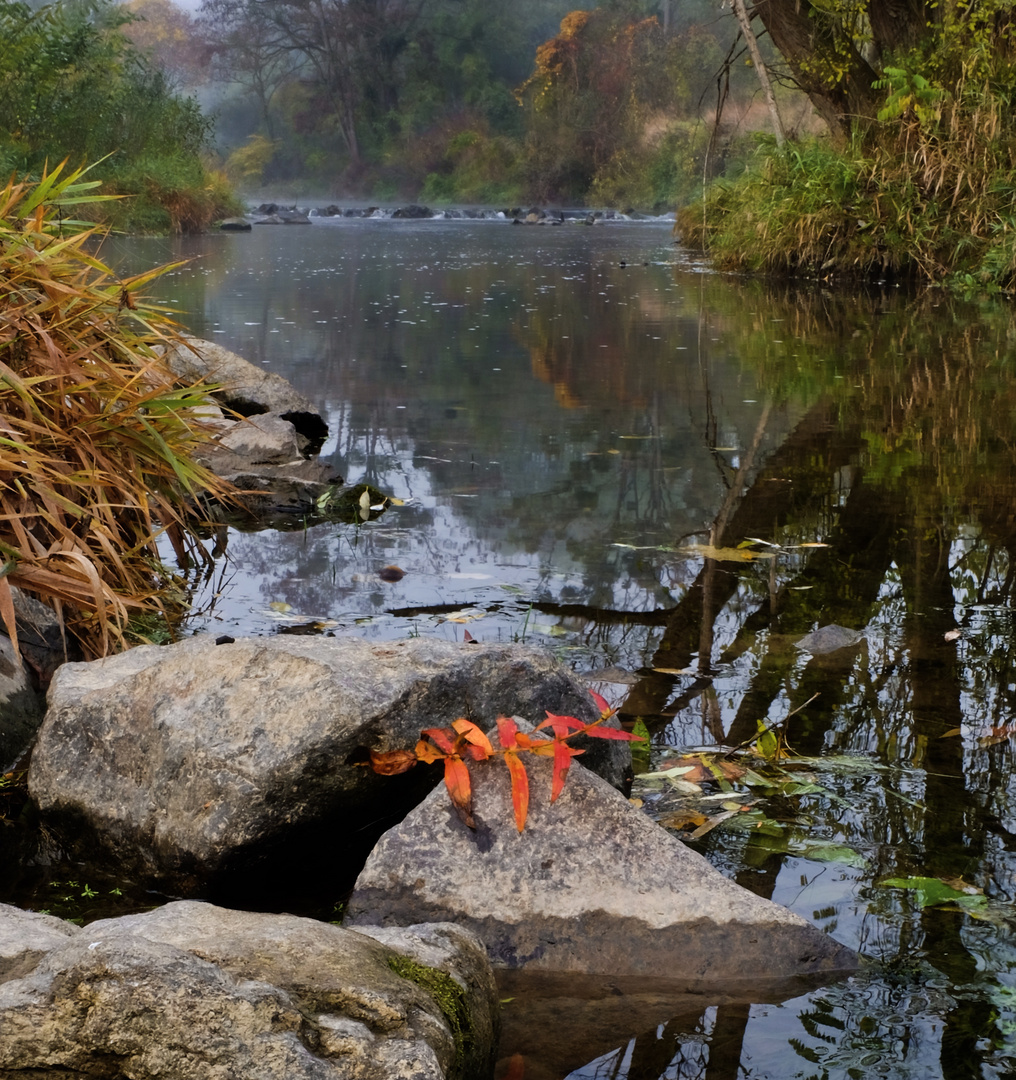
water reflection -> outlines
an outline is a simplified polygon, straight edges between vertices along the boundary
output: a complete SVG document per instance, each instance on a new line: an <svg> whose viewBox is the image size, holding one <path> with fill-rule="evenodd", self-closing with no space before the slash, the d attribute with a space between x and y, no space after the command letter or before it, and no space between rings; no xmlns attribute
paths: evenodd
<svg viewBox="0 0 1016 1080"><path fill-rule="evenodd" d="M713 863L748 887L788 905L863 953L869 966L857 978L776 1004L709 1003L642 1033L634 1015L629 1036L591 1061L569 1063L574 1077L1005 1076L1016 1070L1016 958L1009 943L1016 909L1016 823L1011 793L1016 677L1013 654L1015 335L1011 310L891 293L844 295L720 279L687 264L660 225L524 230L484 223L343 223L131 246L123 255L143 266L178 253L202 256L164 282L188 326L285 375L324 409L332 431L324 452L338 472L405 500L362 527L327 526L229 537L229 560L197 594L194 626L274 633L272 601L339 624L336 632L385 638L413 633L546 642L579 670L600 674L597 688L651 728L656 748L735 744L755 737L757 719L779 720L818 695L786 724L785 738L796 753L824 760L813 768L820 791L766 806L783 831L716 828L697 844ZM882 883L920 877L984 891L982 907L921 906L918 893ZM862 632L859 647L815 657L794 648L800 635L828 623ZM806 854L816 838L850 853L830 861ZM385 583L377 570L396 563L406 575ZM541 1061L530 1049L525 1076L543 1076Z"/></svg>

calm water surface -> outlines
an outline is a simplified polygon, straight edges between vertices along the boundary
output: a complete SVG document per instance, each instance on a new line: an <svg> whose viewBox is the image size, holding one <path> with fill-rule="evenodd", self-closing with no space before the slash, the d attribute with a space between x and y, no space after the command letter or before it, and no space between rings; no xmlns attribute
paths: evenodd
<svg viewBox="0 0 1016 1080"><path fill-rule="evenodd" d="M332 633L380 639L418 635L545 644L652 734L654 770L683 748L750 743L763 719L807 762L790 783L734 784L731 816L695 841L684 810L717 812L664 779L641 781L635 794L726 874L808 918L865 958L857 977L777 1002L703 1001L662 1016L630 997L617 1017L538 1040L520 1002L506 1005L505 1057L522 1051L527 1077L697 1078L1000 1077L1016 1075L1016 817L1012 803L1016 696L1011 609L1016 568L1016 321L1011 310L889 290L847 294L715 276L672 243L667 222L519 228L492 222L337 221L172 241L115 241L104 253L130 270L190 257L157 286L185 326L286 377L320 406L332 432L322 454L350 483L368 482L403 502L361 526L328 524L230 536L227 557L196 589L192 630L270 635L316 619L334 621ZM859 632L855 645L822 656L795 647L802 634L831 623ZM377 576L389 564L406 572L395 584Z"/></svg>

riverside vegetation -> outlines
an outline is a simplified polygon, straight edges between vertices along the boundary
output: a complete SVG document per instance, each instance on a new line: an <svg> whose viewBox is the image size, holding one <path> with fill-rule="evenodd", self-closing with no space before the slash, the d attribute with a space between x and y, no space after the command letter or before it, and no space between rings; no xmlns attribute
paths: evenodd
<svg viewBox="0 0 1016 1080"><path fill-rule="evenodd" d="M826 5L773 3L758 10L792 75L830 125L831 138L779 145L766 137L742 174L716 182L701 201L680 211L679 228L686 242L705 248L719 267L773 274L801 273L821 278L866 277L895 280L947 281L964 289L1012 290L1016 281L1016 192L1011 181L1016 138L1013 73L1016 68L1016 12L1012 3L1000 0L984 5L912 5L912 15L884 22L881 4L836 2ZM806 19L805 37L790 32Z"/></svg>
<svg viewBox="0 0 1016 1080"><path fill-rule="evenodd" d="M206 402L209 386L181 386L164 367L156 348L175 337L174 324L160 309L138 298L138 292L162 272L161 268L122 280L89 251L97 230L64 214L74 207L107 205L110 197L96 194L98 183L60 165L35 182L11 180L0 191L0 498L0 614L12 639L16 641L11 585L22 587L50 604L90 657L125 648L145 617L172 624L186 609L186 598L159 557L157 538L166 533L181 561L205 555L200 532L202 496L226 497L229 486L192 460L192 452L209 437L193 408Z"/></svg>

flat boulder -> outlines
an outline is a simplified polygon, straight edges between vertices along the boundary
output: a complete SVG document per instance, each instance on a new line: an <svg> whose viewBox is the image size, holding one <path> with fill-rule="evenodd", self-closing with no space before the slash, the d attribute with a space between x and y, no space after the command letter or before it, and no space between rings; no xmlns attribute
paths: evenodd
<svg viewBox="0 0 1016 1080"><path fill-rule="evenodd" d="M62 665L53 680L29 769L29 790L46 831L70 857L111 860L126 873L171 887L179 895L207 894L206 886L237 891L248 905L276 884L284 896L349 887L377 836L416 805L441 777L440 767L420 766L400 776L380 776L363 766L371 752L413 748L423 728L447 725L463 714L487 730L501 714L541 720L547 710L592 721L599 713L585 686L549 654L529 647L453 643L419 639L388 643L288 636L217 643L207 635L164 646L143 646L103 660ZM623 784L631 759L626 742L588 739L590 761L615 783Z"/></svg>
<svg viewBox="0 0 1016 1080"><path fill-rule="evenodd" d="M290 916L233 911L202 903L177 902L144 914L99 921L56 942L25 975L0 980L0 1077L37 1076L33 1070L53 1069L100 1078L223 1080L236 1076L269 1080L464 1080L489 1075L496 1050L497 991L480 943L455 927L420 928L423 936L444 935L428 956L442 966L431 966L368 936L328 924ZM411 927L404 934L412 951L420 946Z"/></svg>
<svg viewBox="0 0 1016 1080"><path fill-rule="evenodd" d="M444 790L437 789L401 823L385 833L369 857L348 904L345 924L355 927L448 920L478 933L496 967L677 979L693 985L849 970L857 965L855 955L797 915L740 887L629 803L620 793L586 770L570 769L560 798L550 803L552 762L547 758L525 755L529 774L529 817L522 834L516 828L507 768L496 760L471 765L475 830L464 826Z"/></svg>

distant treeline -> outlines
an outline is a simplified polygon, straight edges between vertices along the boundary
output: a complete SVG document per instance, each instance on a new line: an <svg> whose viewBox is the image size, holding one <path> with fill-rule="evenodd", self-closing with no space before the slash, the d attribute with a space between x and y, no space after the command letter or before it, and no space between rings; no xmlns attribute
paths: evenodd
<svg viewBox="0 0 1016 1080"><path fill-rule="evenodd" d="M748 102L757 85L736 47L737 24L714 0L612 0L587 10L571 10L567 0L523 0L494 4L486 0L204 0L194 19L166 0L129 0L129 9L141 19L126 31L176 83L198 93L216 117L216 142L228 174L241 190L471 203L561 202L663 208L700 191L718 93ZM722 159L714 144L713 165Z"/></svg>

